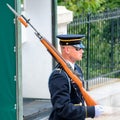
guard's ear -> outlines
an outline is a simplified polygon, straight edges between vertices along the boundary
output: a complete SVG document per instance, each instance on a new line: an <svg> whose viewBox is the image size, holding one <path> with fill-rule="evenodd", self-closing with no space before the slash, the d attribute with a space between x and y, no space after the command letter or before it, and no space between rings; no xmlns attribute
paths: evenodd
<svg viewBox="0 0 120 120"><path fill-rule="evenodd" d="M67 46L65 46L65 51L68 55L70 52L70 48Z"/></svg>

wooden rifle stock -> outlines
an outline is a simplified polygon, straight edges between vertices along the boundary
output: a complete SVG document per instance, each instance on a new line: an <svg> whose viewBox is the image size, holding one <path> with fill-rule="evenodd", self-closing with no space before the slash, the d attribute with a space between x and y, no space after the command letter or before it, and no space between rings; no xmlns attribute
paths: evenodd
<svg viewBox="0 0 120 120"><path fill-rule="evenodd" d="M78 77L74 74L68 66L64 59L61 55L49 42L49 40L48 42L45 38L41 38L41 40L40 40L42 43L53 56L56 60L59 64L60 63L63 68L70 78L76 83L80 90L85 101L88 107L89 106L93 106L97 104L95 100L91 97L83 87L82 83Z"/></svg>

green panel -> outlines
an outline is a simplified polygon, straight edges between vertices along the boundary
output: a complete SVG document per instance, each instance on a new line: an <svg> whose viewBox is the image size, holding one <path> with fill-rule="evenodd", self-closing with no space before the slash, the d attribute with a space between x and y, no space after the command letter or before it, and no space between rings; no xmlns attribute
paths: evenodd
<svg viewBox="0 0 120 120"><path fill-rule="evenodd" d="M13 8L15 5L15 1L13 0L1 0L0 3L0 38L0 119L3 120L16 120L16 106L15 108L16 102L16 80L15 82L14 77L16 74L16 56L14 51L15 41L15 25L13 22L14 16L12 12L10 12L10 11L6 5L6 3L10 4Z"/></svg>

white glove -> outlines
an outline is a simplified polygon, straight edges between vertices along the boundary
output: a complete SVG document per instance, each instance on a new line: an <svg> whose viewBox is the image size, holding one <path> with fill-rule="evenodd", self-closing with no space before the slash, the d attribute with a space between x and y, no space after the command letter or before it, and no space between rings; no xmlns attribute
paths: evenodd
<svg viewBox="0 0 120 120"><path fill-rule="evenodd" d="M103 106L99 105L96 105L95 108L95 117L97 117L103 114L104 113L104 109Z"/></svg>

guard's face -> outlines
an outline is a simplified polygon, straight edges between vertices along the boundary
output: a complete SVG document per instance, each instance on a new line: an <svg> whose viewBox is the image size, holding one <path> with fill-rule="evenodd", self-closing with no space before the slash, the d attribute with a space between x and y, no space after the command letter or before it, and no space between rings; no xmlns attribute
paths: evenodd
<svg viewBox="0 0 120 120"><path fill-rule="evenodd" d="M73 63L75 63L77 61L82 60L82 56L84 51L82 50L84 49L76 48L73 46L65 46L65 50L68 60L72 62Z"/></svg>
<svg viewBox="0 0 120 120"><path fill-rule="evenodd" d="M83 50L83 49L72 47L74 46L70 46L70 54L69 54L72 60L73 59L75 61L83 60L82 59L82 55L84 51Z"/></svg>

